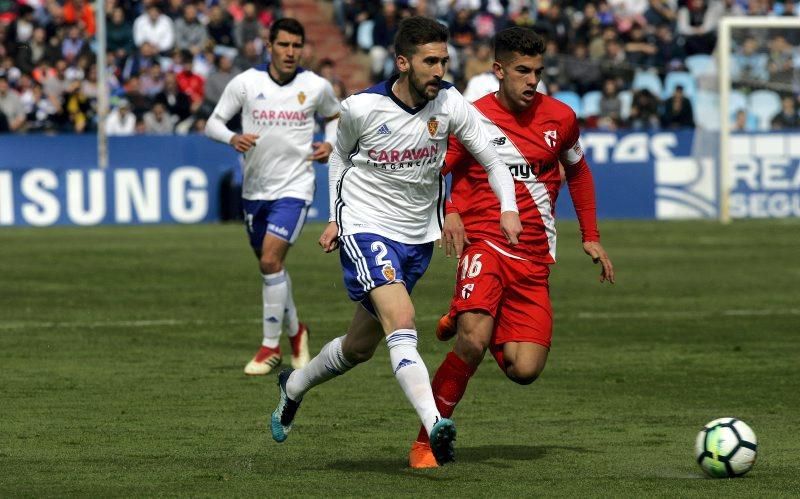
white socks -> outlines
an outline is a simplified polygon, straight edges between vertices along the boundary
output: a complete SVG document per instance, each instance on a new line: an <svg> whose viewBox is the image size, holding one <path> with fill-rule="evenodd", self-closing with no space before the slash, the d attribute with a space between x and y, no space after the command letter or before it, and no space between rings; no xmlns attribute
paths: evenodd
<svg viewBox="0 0 800 499"><path fill-rule="evenodd" d="M353 367L344 357L342 350L343 335L334 339L325 345L318 354L303 368L293 371L286 383L286 392L290 399L299 402L309 389L342 374Z"/></svg>
<svg viewBox="0 0 800 499"><path fill-rule="evenodd" d="M412 329L399 329L385 338L389 351L393 372L406 396L413 406L429 434L435 424L441 416L436 406L432 392L428 371L416 348L417 344L417 332ZM286 383L286 392L290 399L299 402L311 388L342 374L354 367L345 358L342 351L343 335L327 343L315 357L304 368L293 371Z"/></svg>
<svg viewBox="0 0 800 499"><path fill-rule="evenodd" d="M284 318L283 323L289 337L295 337L299 330L299 323L296 306L293 300L292 281L288 271L284 270L286 277L287 289L287 293L284 311Z"/></svg>
<svg viewBox="0 0 800 499"><path fill-rule="evenodd" d="M422 359L417 350L417 332L412 329L398 329L386 337L386 341L389 351L392 368L397 379L406 396L413 406L429 434L440 417L432 392L428 371Z"/></svg>
<svg viewBox="0 0 800 499"><path fill-rule="evenodd" d="M278 348L284 317L284 312L286 308L289 288L286 270L282 270L278 272L270 274L262 274L263 280L262 289L263 311L263 338L262 345L271 348Z"/></svg>

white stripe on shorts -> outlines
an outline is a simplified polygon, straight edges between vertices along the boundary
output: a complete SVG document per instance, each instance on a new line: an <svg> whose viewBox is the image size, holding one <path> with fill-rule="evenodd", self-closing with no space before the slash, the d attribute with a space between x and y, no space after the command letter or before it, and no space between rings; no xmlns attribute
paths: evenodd
<svg viewBox="0 0 800 499"><path fill-rule="evenodd" d="M341 236L343 241L343 245L349 257L356 267L358 280L363 286L364 291L368 292L375 288L375 284L371 277L367 263L365 258L352 235Z"/></svg>

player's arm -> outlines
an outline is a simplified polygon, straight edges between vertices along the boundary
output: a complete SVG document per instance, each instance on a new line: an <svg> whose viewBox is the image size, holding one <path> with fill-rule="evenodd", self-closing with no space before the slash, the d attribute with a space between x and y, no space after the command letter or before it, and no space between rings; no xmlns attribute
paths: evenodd
<svg viewBox="0 0 800 499"><path fill-rule="evenodd" d="M237 134L226 126L229 120L240 111L246 96L244 88L239 78L234 78L225 88L220 99L206 124L205 135L214 140L231 145L237 152L244 153L255 146L258 136L254 134Z"/></svg>
<svg viewBox="0 0 800 499"><path fill-rule="evenodd" d="M349 154L354 150L359 138L358 132L359 128L355 122L355 118L351 115L348 99L341 104L341 112L336 133L336 141L329 159L329 222L319 239L319 244L325 252L330 252L338 248L338 223L337 204L339 196L340 178L345 169L345 161L349 161Z"/></svg>
<svg viewBox="0 0 800 499"><path fill-rule="evenodd" d="M317 107L317 111L320 115L325 117L324 136L324 140L312 143L312 153L310 157L311 161L317 161L323 163L327 162L332 151L335 142L338 123L340 104L330 83L326 80L324 83L320 101Z"/></svg>
<svg viewBox="0 0 800 499"><path fill-rule="evenodd" d="M339 116L337 113L336 115L325 119L324 136L323 141L314 142L312 145L312 153L309 159L323 163L327 163L333 150L336 137L336 131L338 126Z"/></svg>
<svg viewBox="0 0 800 499"><path fill-rule="evenodd" d="M445 217L439 247L444 246L446 257L454 256L460 258L464 248L469 242L457 206L453 201L451 195L448 195L445 204ZM452 134L449 138L448 147L442 174L445 175L463 167L462 164L469 156L464 147ZM453 174L451 192L455 185L463 176Z"/></svg>
<svg viewBox="0 0 800 499"><path fill-rule="evenodd" d="M480 117L474 107L456 92L452 92L454 106L452 112L453 133L456 137L483 167L487 173L490 186L500 202L501 208L501 228L509 243L515 246L518 242L518 237L522 230L517 206L514 181L508 169L497 153L480 121Z"/></svg>
<svg viewBox="0 0 800 499"><path fill-rule="evenodd" d="M574 141L566 141L573 144L561 152L560 158L565 170L566 179L578 220L581 232L584 252L591 257L595 264L599 263L602 268L600 276L600 282L608 281L613 284L615 280L613 265L601 243L596 218L596 207L595 192L592 174L583 152L577 131L577 123L575 126Z"/></svg>

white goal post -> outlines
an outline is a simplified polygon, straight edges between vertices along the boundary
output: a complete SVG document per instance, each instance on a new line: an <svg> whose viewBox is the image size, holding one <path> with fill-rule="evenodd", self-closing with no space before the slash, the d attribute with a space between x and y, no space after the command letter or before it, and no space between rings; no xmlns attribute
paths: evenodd
<svg viewBox="0 0 800 499"><path fill-rule="evenodd" d="M731 69L732 45L731 40L733 28L755 28L760 29L793 28L800 29L800 17L791 17L743 16L741 17L725 17L720 20L717 46L718 64L719 100L720 124L719 149L719 218L722 223L730 223L731 219L730 208L731 155L730 142L731 124L730 101L732 80L731 75Z"/></svg>

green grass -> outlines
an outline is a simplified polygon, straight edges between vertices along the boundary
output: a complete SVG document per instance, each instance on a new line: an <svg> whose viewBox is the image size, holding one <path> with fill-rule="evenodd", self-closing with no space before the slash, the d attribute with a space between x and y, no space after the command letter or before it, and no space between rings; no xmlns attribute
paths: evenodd
<svg viewBox="0 0 800 499"><path fill-rule="evenodd" d="M380 348L373 360L308 394L288 442L275 445L265 425L276 399L275 377L247 378L241 370L260 342L260 280L240 226L167 226L0 230L0 496L406 496L800 496L800 435L800 264L797 247L800 224L796 221L740 221L726 227L711 223L603 222L604 243L616 266L619 283L612 288L597 283L598 270L580 250L574 223L561 223L560 260L551 277L556 320L553 347L544 377L527 388L510 383L489 357L471 383L455 417L459 428L456 464L433 470L413 471L406 467L407 450L418 429L416 417L392 376L385 348ZM320 226L309 226L289 258L298 306L312 328L312 351L345 330L353 309L342 286L337 255L323 255L315 244ZM756 468L742 480L703 479L692 455L695 434L705 421L733 415L751 424L760 440ZM438 343L432 333L437 316L447 308L455 262L438 255L415 292L421 352L433 372L451 345Z"/></svg>

